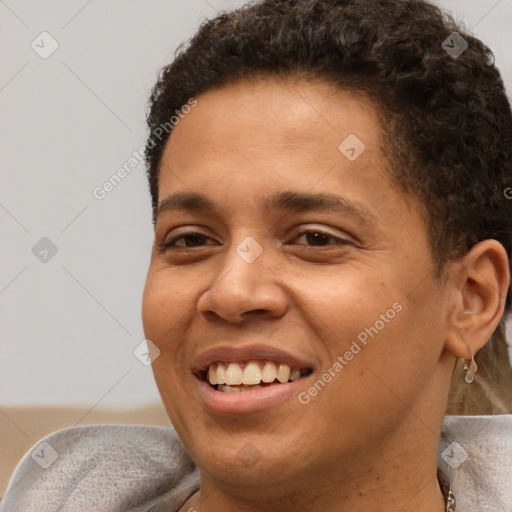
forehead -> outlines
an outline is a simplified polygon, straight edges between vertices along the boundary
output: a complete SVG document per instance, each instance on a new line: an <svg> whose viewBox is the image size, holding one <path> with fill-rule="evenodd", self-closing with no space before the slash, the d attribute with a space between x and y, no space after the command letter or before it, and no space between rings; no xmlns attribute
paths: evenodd
<svg viewBox="0 0 512 512"><path fill-rule="evenodd" d="M252 81L241 81L209 91L197 97L197 104L174 128L163 153L160 184L164 184L167 174L172 178L172 171L189 174L200 169L224 174L228 172L243 173L248 177L262 176L262 172L269 169L277 179L282 168L286 169L288 178L301 179L303 169L324 167L325 172L338 163L350 163L351 170L358 172L368 166L375 167L374 161L379 161L379 166L383 168L386 161L382 153L379 121L372 104L362 96L340 90L333 85L318 81L298 81L279 79L259 79Z"/></svg>
<svg viewBox="0 0 512 512"><path fill-rule="evenodd" d="M369 211L373 210L377 213L385 208L396 209L396 195L401 195L403 200L410 200L390 185L388 162L384 152L378 115L372 103L362 95L342 90L332 84L311 80L258 79L251 81L244 80L209 91L197 97L197 105L187 113L173 129L163 154L159 183L159 204L173 193L194 192L206 195L211 192L227 205L231 201L250 203L252 197L261 209L269 205L268 200L280 191L315 192L327 194L335 190L342 192L350 200L361 205L363 195ZM243 187L245 196L236 195Z"/></svg>
<svg viewBox="0 0 512 512"><path fill-rule="evenodd" d="M357 133L366 138L371 146L374 138L378 140L380 128L377 115L372 103L364 95L350 91L342 90L333 84L318 80L308 79L297 80L281 78L259 78L252 80L242 80L208 91L197 98L197 106L185 116L186 122L180 121L171 134L168 145L172 145L173 140L185 138L199 143L206 138L212 142L217 141L221 144L228 142L233 144L242 139L246 149L265 141L269 146L288 145L295 146L313 141L316 145L321 140L337 149L338 143L346 136ZM228 141L224 140L226 133L233 137Z"/></svg>

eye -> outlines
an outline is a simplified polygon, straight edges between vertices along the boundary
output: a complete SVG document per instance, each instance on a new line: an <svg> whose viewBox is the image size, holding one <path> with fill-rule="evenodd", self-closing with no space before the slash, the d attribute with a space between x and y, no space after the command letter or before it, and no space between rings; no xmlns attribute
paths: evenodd
<svg viewBox="0 0 512 512"><path fill-rule="evenodd" d="M189 248L197 247L203 245L206 239L212 239L205 234L198 232L191 232L189 233L185 233L178 236L160 244L158 246L159 251L162 252L172 247ZM176 243L181 240L184 240L184 245Z"/></svg>
<svg viewBox="0 0 512 512"><path fill-rule="evenodd" d="M306 237L305 240L314 246L337 245L345 245L350 243L348 240L342 239L331 234L318 230L308 230L300 233L293 239L295 240L299 238ZM334 241L333 243L329 243L329 240ZM298 244L301 245L306 245L304 244Z"/></svg>

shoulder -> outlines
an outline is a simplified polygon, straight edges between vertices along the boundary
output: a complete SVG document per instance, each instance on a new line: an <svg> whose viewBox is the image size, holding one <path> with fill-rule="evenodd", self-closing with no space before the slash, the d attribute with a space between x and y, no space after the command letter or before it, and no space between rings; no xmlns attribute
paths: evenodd
<svg viewBox="0 0 512 512"><path fill-rule="evenodd" d="M198 475L195 467L173 428L159 426L102 424L71 427L59 430L43 438L28 450L16 467L0 505L0 512L29 511L114 511L148 511L164 501L170 511L173 504L183 503L198 486Z"/></svg>
<svg viewBox="0 0 512 512"><path fill-rule="evenodd" d="M512 510L512 414L500 415L462 416L446 416L443 423L437 463L450 482L457 501L457 510L476 510L480 512Z"/></svg>

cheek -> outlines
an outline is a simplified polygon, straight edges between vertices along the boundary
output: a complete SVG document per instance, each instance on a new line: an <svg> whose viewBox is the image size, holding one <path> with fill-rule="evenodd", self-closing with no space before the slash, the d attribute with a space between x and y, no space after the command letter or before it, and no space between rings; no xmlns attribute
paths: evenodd
<svg viewBox="0 0 512 512"><path fill-rule="evenodd" d="M418 325L418 316L422 314L417 305L413 307L406 297L389 304L387 299L382 302L384 308L368 309L366 314L367 322L362 328L353 323L349 330L340 323L340 329L346 329L347 337L342 338L336 348L336 357L342 355L341 368L331 390L331 402L340 404L337 410L341 420L350 410L354 418L359 418L364 421L357 428L365 429L365 422L372 423L375 428L390 427L389 418L398 418L416 408L419 398L431 381L437 364L440 350L435 333L426 327L431 318Z"/></svg>
<svg viewBox="0 0 512 512"><path fill-rule="evenodd" d="M181 425L182 418L178 412L186 407L186 401L190 396L191 391L180 377L180 368L183 364L184 351L182 341L187 328L190 308L181 305L183 293L172 280L166 279L159 275L147 278L142 301L142 311L143 325L145 337L153 342L160 352L157 358L153 360L151 367L157 387L168 415L173 425L177 426Z"/></svg>
<svg viewBox="0 0 512 512"><path fill-rule="evenodd" d="M406 285L381 272L378 276L368 272L346 273L340 278L334 279L324 288L328 293L310 293L314 299L312 309L315 315L313 328L329 353L330 365L339 364L333 369L335 375L344 375L336 379L338 391L365 395L364 403L372 402L372 393L378 394L383 382L387 382L394 387L399 386L401 382L408 382L426 371L435 361L435 354L428 354L430 341L429 332L425 325L419 326L418 317L422 319L424 307L429 305L424 296L421 301L410 302ZM426 368L421 367L422 362L430 357ZM427 319L422 323L429 323L432 319Z"/></svg>
<svg viewBox="0 0 512 512"><path fill-rule="evenodd" d="M192 288L164 271L153 271L150 269L146 281L143 294L142 305L142 317L144 329L146 337L153 340L157 346L163 343L164 339L168 337L170 329L174 326L178 331L179 327L179 320L187 315L192 309L193 302L192 297L186 297L193 292Z"/></svg>
<svg viewBox="0 0 512 512"><path fill-rule="evenodd" d="M345 350L348 343L366 330L374 327L376 323L378 332L385 330L400 313L396 309L402 309L403 294L401 290L394 287L392 283L386 282L378 275L373 275L371 268L349 268L345 267L337 269L330 275L318 275L319 279L314 279L302 277L294 283L298 296L304 298L306 309L314 314L313 319L317 327L328 327L329 338L338 341L333 343L338 350Z"/></svg>
<svg viewBox="0 0 512 512"><path fill-rule="evenodd" d="M403 332L408 332L406 317L400 317L402 310L380 330L376 329L382 325L373 321L370 326L363 329L355 328L343 339L339 338L337 346L331 348L334 362L326 372L331 374L328 384L310 401L310 406L316 409L316 417L324 418L322 427L325 438L330 439L339 435L340 424L344 426L347 446L361 446L361 440L371 448L372 441L393 431L402 420L414 410L428 377L423 369L410 362L415 350Z"/></svg>

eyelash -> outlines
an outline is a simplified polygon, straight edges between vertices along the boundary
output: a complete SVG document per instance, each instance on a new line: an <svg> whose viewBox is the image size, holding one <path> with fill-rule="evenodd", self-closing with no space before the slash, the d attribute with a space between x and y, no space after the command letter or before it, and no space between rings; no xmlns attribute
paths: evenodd
<svg viewBox="0 0 512 512"><path fill-rule="evenodd" d="M172 239L167 242L159 244L157 249L161 252L164 252L169 249L174 248L188 249L192 249L195 247L202 247L205 245L186 247L188 246L178 246L174 245L179 239L185 238L189 236L198 235L203 236L211 240L211 238L203 233L194 231L195 232L184 233ZM328 238L338 241L339 245L346 245L351 243L347 240L336 237L333 235L320 230L306 230L297 234L295 238L305 235L310 234L320 234ZM309 247L323 247L336 244L331 244L327 243L329 244L319 246L309 245ZM307 245L305 244L298 244L301 245Z"/></svg>

